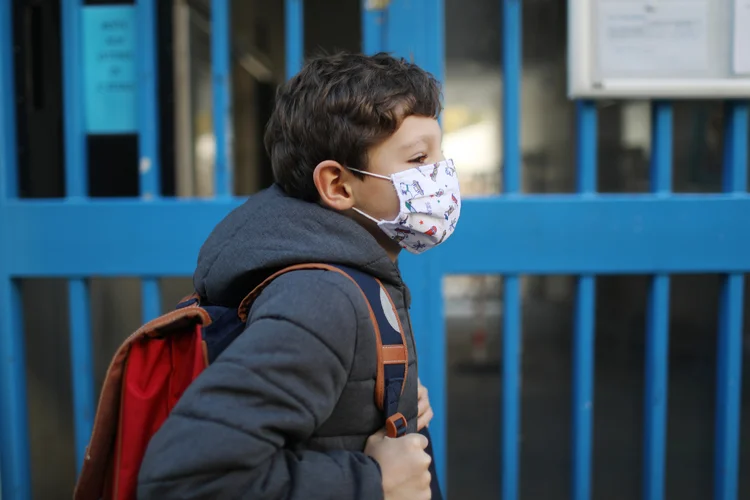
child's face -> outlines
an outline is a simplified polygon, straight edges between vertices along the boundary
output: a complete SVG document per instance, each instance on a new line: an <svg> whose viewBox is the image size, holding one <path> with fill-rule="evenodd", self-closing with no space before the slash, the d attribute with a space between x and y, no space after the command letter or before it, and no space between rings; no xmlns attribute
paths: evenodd
<svg viewBox="0 0 750 500"><path fill-rule="evenodd" d="M442 133L438 121L433 118L418 116L410 116L405 118L398 130L384 142L372 148L368 153L368 173L386 176L418 166L445 160L441 148ZM393 184L387 180L368 176L361 181L352 185L357 208L377 219L384 220L393 220L399 215L399 199Z"/></svg>

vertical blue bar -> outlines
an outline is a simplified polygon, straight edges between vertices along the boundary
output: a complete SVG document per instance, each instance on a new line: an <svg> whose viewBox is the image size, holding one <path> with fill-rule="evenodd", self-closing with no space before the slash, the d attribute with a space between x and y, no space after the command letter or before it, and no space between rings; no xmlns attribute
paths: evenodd
<svg viewBox="0 0 750 500"><path fill-rule="evenodd" d="M65 166L66 194L68 198L84 198L88 196L87 173L87 160L85 144L83 88L82 35L82 0L63 0L61 4L62 16L63 96L65 152ZM93 366L91 342L88 284L84 280L79 278L69 281L70 334L75 436L77 464L79 469L85 456L85 448L91 432L94 412Z"/></svg>
<svg viewBox="0 0 750 500"><path fill-rule="evenodd" d="M161 304L160 285L157 278L147 278L142 280L142 317L143 323L146 323L161 315Z"/></svg>
<svg viewBox="0 0 750 500"><path fill-rule="evenodd" d="M138 39L138 106L139 114L138 119L139 149L140 195L147 200L161 196L160 177L159 133L159 118L157 100L157 63L156 32L157 28L155 0L138 0L137 11L139 35ZM142 280L142 315L145 323L157 317L161 311L159 284L158 278L147 277Z"/></svg>
<svg viewBox="0 0 750 500"><path fill-rule="evenodd" d="M76 450L77 468L79 472L85 458L86 450L92 429L95 410L95 402L93 382L93 363L91 335L90 295L87 281L82 279L70 280L69 287L69 299L71 342L71 359L74 407L75 440Z"/></svg>
<svg viewBox="0 0 750 500"><path fill-rule="evenodd" d="M431 390L430 395L435 415L430 427L436 470L444 496L447 496L448 486L447 458L448 452L447 419L448 415L446 360L446 328L443 311L444 301L442 284L444 275L440 272L441 262L439 254L430 254L425 264L427 269L423 276L430 276L425 294L429 297L423 312L430 323L422 333L427 337L421 344L429 346L430 371L428 384ZM414 61L444 84L445 35L444 1L426 0L412 1L412 13L396 13L392 8L405 2L393 3L390 11L383 19L389 32L393 27L393 21L398 17L409 19L421 18L423 22L418 24L418 29L411 41L405 35L400 43L410 43L414 50ZM409 26L397 29L400 33L409 34ZM440 304L440 311L430 311L435 304ZM419 355L420 363L424 364L425 356ZM399 47L398 52L405 51ZM414 259L420 260L424 255Z"/></svg>
<svg viewBox="0 0 750 500"><path fill-rule="evenodd" d="M646 341L645 394L645 404L643 494L644 500L661 500L664 495L665 458L666 454L666 429L668 386L669 307L670 280L668 275L658 274L652 277L648 300ZM653 102L651 181L651 191L658 196L668 196L671 191L672 163L672 108L670 103Z"/></svg>
<svg viewBox="0 0 750 500"><path fill-rule="evenodd" d="M503 352L503 378L502 383L503 393L502 402L503 406L502 435L502 500L514 500L518 498L519 467L520 403L521 377L521 328L522 324L520 278L516 275L509 275L504 277Z"/></svg>
<svg viewBox="0 0 750 500"><path fill-rule="evenodd" d="M446 425L447 419L445 326L443 314L442 276L439 255L431 254L417 257L403 254L399 262L405 282L409 284L414 298L410 309L420 362L419 374L422 382L430 389L430 397L435 416L430 425L430 431L437 475L443 492L447 491L447 442ZM444 53L443 2L431 0L394 0L390 3L379 1L361 1L362 40L363 52L370 54L386 51L415 63L442 81ZM414 24L413 19L420 19L420 23Z"/></svg>
<svg viewBox="0 0 750 500"><path fill-rule="evenodd" d="M738 498L738 464L739 458L742 358L743 347L742 342L744 287L744 277L740 272L723 276L720 299L717 371L717 392L715 430L714 500L734 500ZM725 129L724 164L724 191L728 193L745 193L747 184L748 154L748 102L734 102L728 104ZM738 218L746 215L737 213Z"/></svg>
<svg viewBox="0 0 750 500"><path fill-rule="evenodd" d="M426 14L425 27L425 40L426 46L424 51L425 55L425 63L420 65L433 74L433 76L443 83L445 82L445 31L446 27L445 16L445 1L422 0Z"/></svg>
<svg viewBox="0 0 750 500"><path fill-rule="evenodd" d="M304 5L303 0L285 0L285 46L286 78L289 79L301 70L304 58Z"/></svg>
<svg viewBox="0 0 750 500"><path fill-rule="evenodd" d="M670 283L668 276L660 274L652 277L648 299L646 353L646 365L645 410L643 492L644 500L659 500L663 498L664 491L665 459L665 446L668 388L669 301Z"/></svg>
<svg viewBox="0 0 750 500"><path fill-rule="evenodd" d="M231 93L231 60L230 45L231 35L230 12L230 0L211 0L211 49L213 80L213 123L216 146L215 162L216 196L221 197L228 197L233 195L232 134Z"/></svg>
<svg viewBox="0 0 750 500"><path fill-rule="evenodd" d="M386 9L374 8L372 0L361 0L362 32L362 53L370 55L383 51L387 51L385 31L386 29Z"/></svg>
<svg viewBox="0 0 750 500"><path fill-rule="evenodd" d="M438 255L428 253L418 256L407 254L398 259L404 281L409 287L412 293L412 302L410 308L410 314L419 360L419 376L422 382L430 391L430 402L435 414L430 426L430 432L436 469L441 488L445 495L447 488L446 461L446 380L446 347L444 307L444 298L442 294L442 277L440 273L441 265Z"/></svg>
<svg viewBox="0 0 750 500"><path fill-rule="evenodd" d="M736 500L738 496L738 476L742 364L742 337L744 277L741 273L724 275L720 295L717 372L717 391L715 431L714 484L714 500Z"/></svg>
<svg viewBox="0 0 750 500"><path fill-rule="evenodd" d="M723 190L727 193L746 193L748 178L748 102L729 102L726 107L725 129Z"/></svg>
<svg viewBox="0 0 750 500"><path fill-rule="evenodd" d="M82 13L83 5L83 0L62 0L61 5L62 29L63 116L64 122L66 196L70 198L80 198L88 196L87 157L85 143L83 85Z"/></svg>
<svg viewBox="0 0 750 500"><path fill-rule="evenodd" d="M138 0L137 5L137 59L138 77L137 81L139 151L140 195L147 200L161 195L160 180L159 127L159 113L157 93L158 78L157 65L156 35L157 25L155 0Z"/></svg>
<svg viewBox="0 0 750 500"><path fill-rule="evenodd" d="M422 316L426 324L422 327L421 332L432 338L426 338L420 343L424 346L429 345L429 381L424 382L431 388L430 397L435 415L430 425L431 441L435 463L435 468L443 495L447 496L448 481L447 466L447 422L448 410L447 406L446 349L447 340L444 310L443 284L443 276L439 274L440 264L435 255L431 255L425 263L428 274L424 274L422 278L428 285L423 292L426 299L422 301ZM424 276L439 276L439 280L436 284L432 279L425 279ZM419 360L426 359L420 355Z"/></svg>
<svg viewBox="0 0 750 500"><path fill-rule="evenodd" d="M596 103L592 101L580 101L576 103L577 121L577 174L577 192L586 195L595 194L597 189L597 131L598 124Z"/></svg>
<svg viewBox="0 0 750 500"><path fill-rule="evenodd" d="M672 157L673 147L672 126L673 116L671 103L659 101L654 101L652 105L652 153L650 175L651 173L651 192L663 196L667 196L671 193L672 185Z"/></svg>
<svg viewBox="0 0 750 500"><path fill-rule="evenodd" d="M0 303L4 308L4 313L0 315L0 389L1 393L0 420L0 479L2 483L2 498L26 500L31 498L31 487L28 419L27 406L25 353L21 294L19 283L4 273L0 273Z"/></svg>
<svg viewBox="0 0 750 500"><path fill-rule="evenodd" d="M591 472L592 428L594 374L595 276L585 275L578 277L575 323L573 359L573 430L573 454L572 499L577 500L586 500L590 498ZM589 101L577 102L577 139L578 169L577 191L585 196L595 194L597 186L597 112L596 103Z"/></svg>
<svg viewBox="0 0 750 500"><path fill-rule="evenodd" d="M520 404L521 352L521 301L520 278L516 275L508 275L504 279L503 352L503 409L501 461L502 471L502 500L514 500L518 499L519 467ZM521 0L502 0L503 51L503 190L506 195L517 195L521 189L520 176L521 166L520 141L521 116L520 112L521 94L520 88L522 69L522 19Z"/></svg>
<svg viewBox="0 0 750 500"><path fill-rule="evenodd" d="M14 56L13 44L12 11L11 0L0 0L0 203L6 198L17 198L18 187L17 156L16 146L14 74L13 66Z"/></svg>
<svg viewBox="0 0 750 500"><path fill-rule="evenodd" d="M521 191L521 161L520 140L521 118L520 110L521 102L521 92L520 88L522 72L522 27L521 0L503 0L503 6L503 150L504 161L503 170L503 189L506 194L515 194Z"/></svg>
<svg viewBox="0 0 750 500"><path fill-rule="evenodd" d="M27 404L24 330L22 320L22 303L19 283L11 278L10 271L3 266L7 260L3 255L10 245L1 243L10 241L10 237L3 235L3 207L8 199L16 198L18 194L15 116L15 93L14 89L12 5L10 0L0 0L0 312L0 401L0 498L26 500L31 498L30 455Z"/></svg>

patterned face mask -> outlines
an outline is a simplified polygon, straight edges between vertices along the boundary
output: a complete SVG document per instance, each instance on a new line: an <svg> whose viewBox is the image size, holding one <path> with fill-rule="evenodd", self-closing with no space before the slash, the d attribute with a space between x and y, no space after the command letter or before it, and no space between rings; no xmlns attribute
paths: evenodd
<svg viewBox="0 0 750 500"><path fill-rule="evenodd" d="M379 220L354 207L355 211L377 223L380 229L403 248L412 253L419 254L442 243L453 233L460 214L460 190L455 168L452 160L447 160L437 163L413 168L393 174L389 177L355 169L350 169L362 174L391 181L396 189L400 201L399 215L393 221Z"/></svg>

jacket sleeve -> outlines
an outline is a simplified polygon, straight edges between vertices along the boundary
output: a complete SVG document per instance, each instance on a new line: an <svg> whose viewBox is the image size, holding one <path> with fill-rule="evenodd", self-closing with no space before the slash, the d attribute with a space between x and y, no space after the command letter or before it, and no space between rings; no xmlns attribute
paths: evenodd
<svg viewBox="0 0 750 500"><path fill-rule="evenodd" d="M381 473L376 462L362 453L349 451L292 451L295 444L304 443L331 414L347 380L354 357L358 317L346 278L326 271L296 271L278 278L262 293L253 307L247 329L189 387L163 425L150 442L140 470L138 489L138 499L234 499L345 500L350 499L381 500L383 496Z"/></svg>

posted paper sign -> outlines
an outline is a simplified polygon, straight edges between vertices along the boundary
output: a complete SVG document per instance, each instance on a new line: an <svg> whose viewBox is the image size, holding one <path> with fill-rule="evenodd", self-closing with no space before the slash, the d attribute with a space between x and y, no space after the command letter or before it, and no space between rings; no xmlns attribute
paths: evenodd
<svg viewBox="0 0 750 500"><path fill-rule="evenodd" d="M707 23L709 12L709 0L599 0L597 13L598 61L600 71L605 74L629 74L633 75L668 72L673 73L698 72L707 70L709 45Z"/></svg>
<svg viewBox="0 0 750 500"><path fill-rule="evenodd" d="M104 134L133 133L137 130L136 113L136 61L135 46L136 40L135 7L126 5L104 5L102 6L88 6L83 9L83 40L85 127L88 134Z"/></svg>
<svg viewBox="0 0 750 500"><path fill-rule="evenodd" d="M734 17L733 30L733 73L740 75L750 75L750 0L734 0L733 19Z"/></svg>

